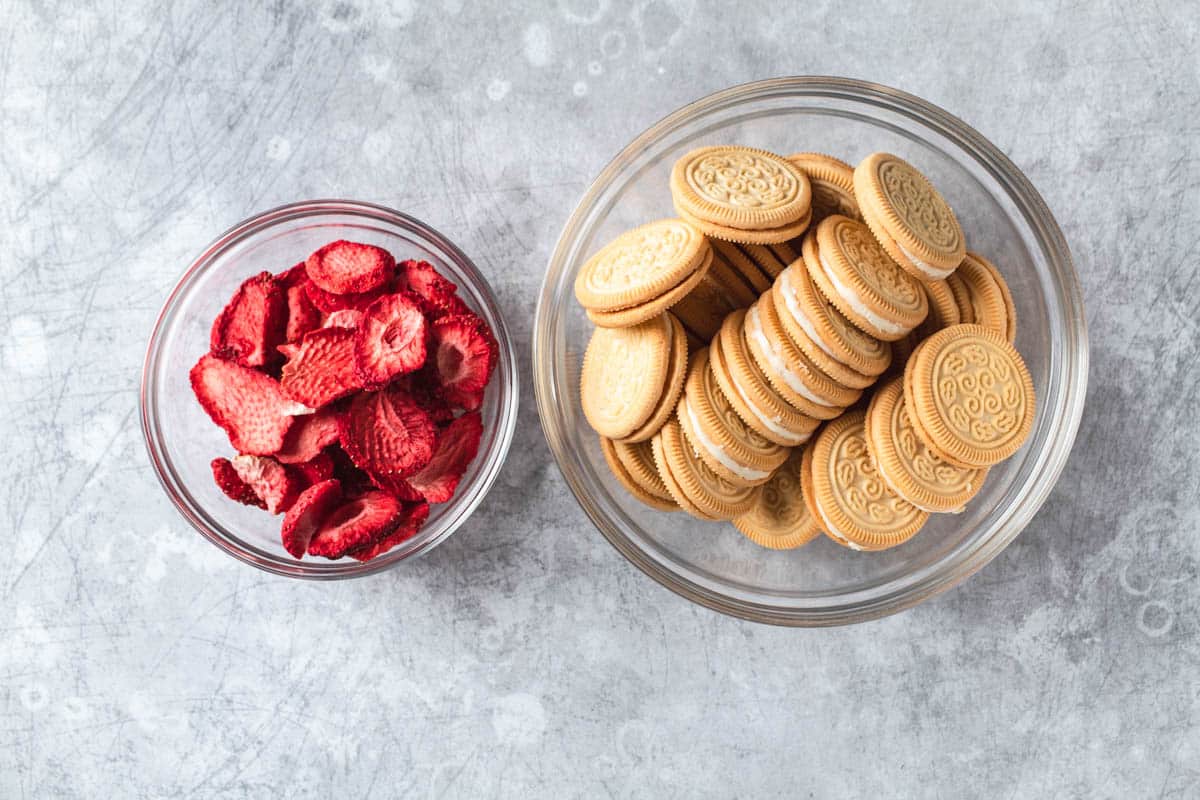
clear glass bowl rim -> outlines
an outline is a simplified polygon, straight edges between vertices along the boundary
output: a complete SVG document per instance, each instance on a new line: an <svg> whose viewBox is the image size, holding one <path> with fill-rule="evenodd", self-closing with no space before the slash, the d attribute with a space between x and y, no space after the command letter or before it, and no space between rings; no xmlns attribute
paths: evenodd
<svg viewBox="0 0 1200 800"><path fill-rule="evenodd" d="M689 600L725 614L761 623L808 627L842 625L866 621L902 611L960 583L993 559L1019 534L1047 498L1068 459L1082 415L1088 372L1088 338L1082 295L1070 251L1060 227L1038 192L1017 166L994 145L964 121L925 100L892 87L854 79L826 76L789 76L741 84L707 95L669 114L644 131L616 155L590 185L565 224L550 259L536 307L533 348L535 398L544 433L559 468L581 507L612 546L650 578ZM1037 237L1056 284L1066 327L1062 374L1068 377L1045 449L1022 500L1011 509L995 534L978 543L967 555L947 567L944 562L917 581L865 602L801 609L784 609L725 596L658 565L607 518L590 496L567 454L567 439L555 410L559 403L555 377L559 368L551 334L560 311L553 303L554 288L567 264L572 244L600 196L625 165L654 142L704 115L749 101L775 96L849 100L904 115L940 134L963 149L1003 187Z"/></svg>
<svg viewBox="0 0 1200 800"><path fill-rule="evenodd" d="M361 577L384 571L408 559L425 554L447 540L474 511L494 483L504 463L515 431L519 402L519 383L516 357L508 327L492 289L469 257L443 234L418 219L382 205L346 199L314 199L285 204L254 215L232 226L205 247L186 269L165 300L154 325L144 357L139 396L141 425L147 453L160 485L189 524L220 549L239 560L273 574L312 580L335 580ZM486 306L500 350L501 367L495 374L507 378L498 382L499 424L491 434L491 447L480 451L481 469L468 491L457 494L444 513L449 517L444 529L412 550L402 547L367 562L333 561L325 563L286 560L240 544L212 528L177 486L183 482L175 476L161 438L162 434L151 399L159 391L156 368L164 343L164 332L173 320L181 298L199 275L219 261L226 252L239 243L288 222L331 215L357 217L392 225L425 240L446 255L467 278Z"/></svg>

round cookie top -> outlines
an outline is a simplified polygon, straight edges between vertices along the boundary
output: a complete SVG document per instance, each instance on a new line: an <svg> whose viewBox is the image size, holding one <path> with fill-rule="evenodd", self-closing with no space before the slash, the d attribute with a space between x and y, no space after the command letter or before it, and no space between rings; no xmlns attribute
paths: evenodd
<svg viewBox="0 0 1200 800"><path fill-rule="evenodd" d="M812 446L812 476L816 507L822 527L835 540L854 549L881 550L895 546L909 539L924 525L929 515L895 493L881 478L870 459L865 434L865 411L852 411L827 424L816 437Z"/></svg>
<svg viewBox="0 0 1200 800"><path fill-rule="evenodd" d="M702 265L709 248L707 241L699 230L680 219L662 219L625 232L603 247L585 263L575 281L575 297L584 308L596 311L613 311L648 302L681 283Z"/></svg>
<svg viewBox="0 0 1200 800"><path fill-rule="evenodd" d="M987 470L960 467L946 462L924 444L914 429L904 400L902 378L897 377L877 390L867 410L865 422L868 446L873 464L891 489L918 508L931 512L958 512L982 487Z"/></svg>
<svg viewBox="0 0 1200 800"><path fill-rule="evenodd" d="M909 261L919 277L928 280L946 277L941 272L954 269L961 261L965 252L965 238L954 213L943 197L915 167L897 156L888 153L876 152L864 159L854 170L854 190L864 219L874 233L886 244L892 242L899 248L898 261Z"/></svg>
<svg viewBox="0 0 1200 800"><path fill-rule="evenodd" d="M688 360L688 338L681 324L674 314L669 313L663 314L671 324L671 356L667 364L667 376L663 386L662 394L649 417L638 429L621 440L628 443L647 442L663 425L675 410L675 403L679 401L679 396L683 391L683 380L687 376Z"/></svg>
<svg viewBox="0 0 1200 800"><path fill-rule="evenodd" d="M594 331L584 356L581 374L581 404L586 418L596 432L609 438L618 439L626 437L647 422L663 394L675 331L670 318L664 314L630 328L598 328Z"/></svg>
<svg viewBox="0 0 1200 800"><path fill-rule="evenodd" d="M853 179L854 167L839 159L822 153L804 152L791 155L786 158L807 175L810 181L812 194L812 223L816 224L826 217L837 214L860 220L861 215L854 193Z"/></svg>
<svg viewBox="0 0 1200 800"><path fill-rule="evenodd" d="M700 220L717 225L752 231L780 228L799 221L810 212L811 188L807 176L782 157L768 151L742 146L719 145L699 148L687 153L675 162L670 180L673 199L678 210Z"/></svg>
<svg viewBox="0 0 1200 800"><path fill-rule="evenodd" d="M904 390L907 407L917 433L929 448L945 460L965 467L987 467L1004 460L1019 449L1031 431L1035 413L1035 395L1031 376L1021 356L1001 333L974 324L951 326L926 339L913 354L905 371Z"/></svg>
<svg viewBox="0 0 1200 800"><path fill-rule="evenodd" d="M865 224L839 214L824 219L816 228L817 259L820 270L810 270L815 283L835 306L857 325L878 338L890 341L900 338L924 319L928 312L928 301L919 281L899 267L887 254Z"/></svg>
<svg viewBox="0 0 1200 800"><path fill-rule="evenodd" d="M708 467L685 440L677 418L672 417L652 440L657 467L671 495L682 508L703 519L718 520L731 520L751 509L756 497L757 487L737 486L721 477Z"/></svg>
<svg viewBox="0 0 1200 800"><path fill-rule="evenodd" d="M640 502L655 509L666 511L678 510L678 505L668 496L664 497L649 490L643 483L629 471L625 463L621 459L616 449L616 443L606 437L598 436L603 456L612 474L628 493ZM666 493L665 484L662 492Z"/></svg>
<svg viewBox="0 0 1200 800"><path fill-rule="evenodd" d="M973 322L1001 333L1011 342L1013 338L1008 335L1010 315L1015 318L1015 312L1012 308L1012 302L995 266L982 256L969 250L955 273L965 286L972 308Z"/></svg>
<svg viewBox="0 0 1200 800"><path fill-rule="evenodd" d="M780 550L797 548L807 543L820 534L820 527L804 502L801 483L802 450L797 448L791 451L787 461L777 469L769 481L761 487L756 501L751 510L733 521L734 526L749 539L763 547Z"/></svg>

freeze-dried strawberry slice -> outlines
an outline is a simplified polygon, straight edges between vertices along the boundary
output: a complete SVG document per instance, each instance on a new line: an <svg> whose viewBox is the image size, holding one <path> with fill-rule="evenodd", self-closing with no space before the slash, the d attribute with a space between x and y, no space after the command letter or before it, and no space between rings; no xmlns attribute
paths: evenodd
<svg viewBox="0 0 1200 800"><path fill-rule="evenodd" d="M269 512L273 514L281 513L289 509L306 486L303 479L272 457L243 454L233 458L231 462L239 478L254 490Z"/></svg>
<svg viewBox="0 0 1200 800"><path fill-rule="evenodd" d="M246 505L250 505L265 509L267 504L262 500L251 486L241 479L231 461L226 458L221 457L212 460L211 464L214 480L224 494L235 501Z"/></svg>
<svg viewBox="0 0 1200 800"><path fill-rule="evenodd" d="M425 363L427 333L426 320L413 295L398 293L383 296L370 305L363 313L361 323L356 331L355 348L355 368L366 389L378 389L398 376L418 369Z"/></svg>
<svg viewBox="0 0 1200 800"><path fill-rule="evenodd" d="M323 290L336 294L362 293L382 287L391 280L395 273L395 260L389 252L376 246L343 240L339 240L324 246L313 253L306 259L306 270L310 279Z"/></svg>
<svg viewBox="0 0 1200 800"><path fill-rule="evenodd" d="M438 426L455 419L454 411L442 391L436 369L433 365L428 363L420 370L402 378L402 382L398 382L429 415Z"/></svg>
<svg viewBox="0 0 1200 800"><path fill-rule="evenodd" d="M368 473L368 477L373 485L380 490L385 492L402 501L407 502L421 501L425 499L422 493L415 488L406 479L393 475Z"/></svg>
<svg viewBox="0 0 1200 800"><path fill-rule="evenodd" d="M292 464L309 461L318 455L327 446L337 441L338 437L337 414L331 408L322 408L313 413L296 417L284 440L283 444L275 456L281 463Z"/></svg>
<svg viewBox="0 0 1200 800"><path fill-rule="evenodd" d="M225 430L234 449L242 453L265 455L273 454L282 447L285 437L293 422L296 405L282 392L279 381L256 370L205 354L189 372L192 389L201 405L216 424Z"/></svg>
<svg viewBox="0 0 1200 800"><path fill-rule="evenodd" d="M213 355L250 367L262 366L278 359L275 347L283 341L286 327L287 301L283 290L270 272L263 272L244 281L238 288L229 302L214 321L210 333L210 350Z"/></svg>
<svg viewBox="0 0 1200 800"><path fill-rule="evenodd" d="M339 429L341 446L357 466L374 475L405 477L425 466L432 458L437 432L433 422L427 413L405 392L397 387L389 387L377 393L362 393L355 397L347 413L339 418Z"/></svg>
<svg viewBox="0 0 1200 800"><path fill-rule="evenodd" d="M459 417L444 430L439 438L437 448L430 463L407 479L411 486L419 492L431 503L447 502L453 495L462 476L477 454L482 434L482 422L478 412L471 412Z"/></svg>
<svg viewBox="0 0 1200 800"><path fill-rule="evenodd" d="M333 559L340 558L349 550L367 545L383 538L393 531L401 517L402 507L399 500L381 491L369 491L356 498L346 500L328 515L320 525L308 543L308 550L310 554Z"/></svg>
<svg viewBox="0 0 1200 800"><path fill-rule="evenodd" d="M287 552L297 559L302 558L307 550L311 538L318 528L342 500L342 490L338 480L330 479L312 485L302 493L286 514L282 524L281 535L282 543Z"/></svg>
<svg viewBox="0 0 1200 800"><path fill-rule="evenodd" d="M329 313L325 317L321 324L321 327L341 327L351 329L357 329L363 318L363 311L353 308L344 308Z"/></svg>
<svg viewBox="0 0 1200 800"><path fill-rule="evenodd" d="M342 328L324 328L308 333L302 341L298 352L283 366L280 384L287 397L312 408L318 408L360 389L362 385L354 370L354 331Z"/></svg>
<svg viewBox="0 0 1200 800"><path fill-rule="evenodd" d="M355 465L343 449L338 444L328 448L326 452L330 455L334 466L334 476L341 482L344 496L352 497L377 488L369 475L364 471Z"/></svg>
<svg viewBox="0 0 1200 800"><path fill-rule="evenodd" d="M473 313L444 316L432 324L434 361L446 399L452 404L471 410L477 409L482 403L483 392L489 380L498 357L498 345L486 323Z"/></svg>
<svg viewBox="0 0 1200 800"><path fill-rule="evenodd" d="M286 342L293 343L300 341L305 334L321 326L321 313L311 301L305 288L308 281L297 285L286 288L287 311Z"/></svg>
<svg viewBox="0 0 1200 800"><path fill-rule="evenodd" d="M441 275L428 261L408 260L398 264L397 275L397 288L410 290L421 298L423 311L432 320L448 314L468 313L469 309L457 294L457 286Z"/></svg>
<svg viewBox="0 0 1200 800"><path fill-rule="evenodd" d="M308 298L319 310L325 313L332 313L339 310L350 309L362 310L387 292L386 287L370 291L340 295L325 291L310 280L304 284L305 291Z"/></svg>
<svg viewBox="0 0 1200 800"><path fill-rule="evenodd" d="M307 485L312 485L329 479L334 476L334 462L329 453L323 451L307 461L291 465L296 472L303 477Z"/></svg>
<svg viewBox="0 0 1200 800"><path fill-rule="evenodd" d="M429 506L425 501L405 506L393 531L377 541L370 544L347 551L346 555L359 561L366 562L408 540L418 532L428 517L429 513Z"/></svg>

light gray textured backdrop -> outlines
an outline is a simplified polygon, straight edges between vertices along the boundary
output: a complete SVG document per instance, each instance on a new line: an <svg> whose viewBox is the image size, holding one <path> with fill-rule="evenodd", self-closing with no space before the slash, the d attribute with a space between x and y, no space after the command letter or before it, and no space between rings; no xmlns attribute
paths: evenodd
<svg viewBox="0 0 1200 800"><path fill-rule="evenodd" d="M1200 797L1200 461L1197 423L1200 273L1200 14L1188 3L935 3L919 11L900 3L714 3L581 0L532 4L350 0L309 5L286 2L64 3L0 0L0 523L0 797L846 797ZM1005 150L1041 190L1071 243L1086 294L1093 348L1089 402L1073 458L1046 507L1014 545L965 585L915 610L853 629L797 632L742 623L687 604L629 567L588 524L549 459L529 386L528 345L536 291L557 232L591 177L634 135L669 110L723 86L779 74L843 74L896 85L957 113ZM367 580L320 585L270 577L225 557L189 529L163 496L147 464L135 415L140 361L155 314L186 262L217 233L257 210L312 196L349 196L399 207L456 236L497 288L521 350L524 398L512 457L484 506L452 541L419 563Z"/></svg>

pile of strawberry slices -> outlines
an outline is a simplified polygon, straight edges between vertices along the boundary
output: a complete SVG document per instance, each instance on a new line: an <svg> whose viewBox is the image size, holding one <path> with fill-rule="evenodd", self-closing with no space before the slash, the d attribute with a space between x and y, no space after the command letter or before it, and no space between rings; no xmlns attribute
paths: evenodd
<svg viewBox="0 0 1200 800"><path fill-rule="evenodd" d="M210 349L190 371L191 386L202 408L227 434L237 456L212 460L215 483L232 500L283 515L282 544L290 555L370 560L416 534L429 515L429 504L449 501L478 449L483 429L479 409L498 357L498 345L489 327L457 296L457 287L424 261L397 262L386 249L345 240L332 242L281 274L265 272L245 280L212 325Z"/></svg>

